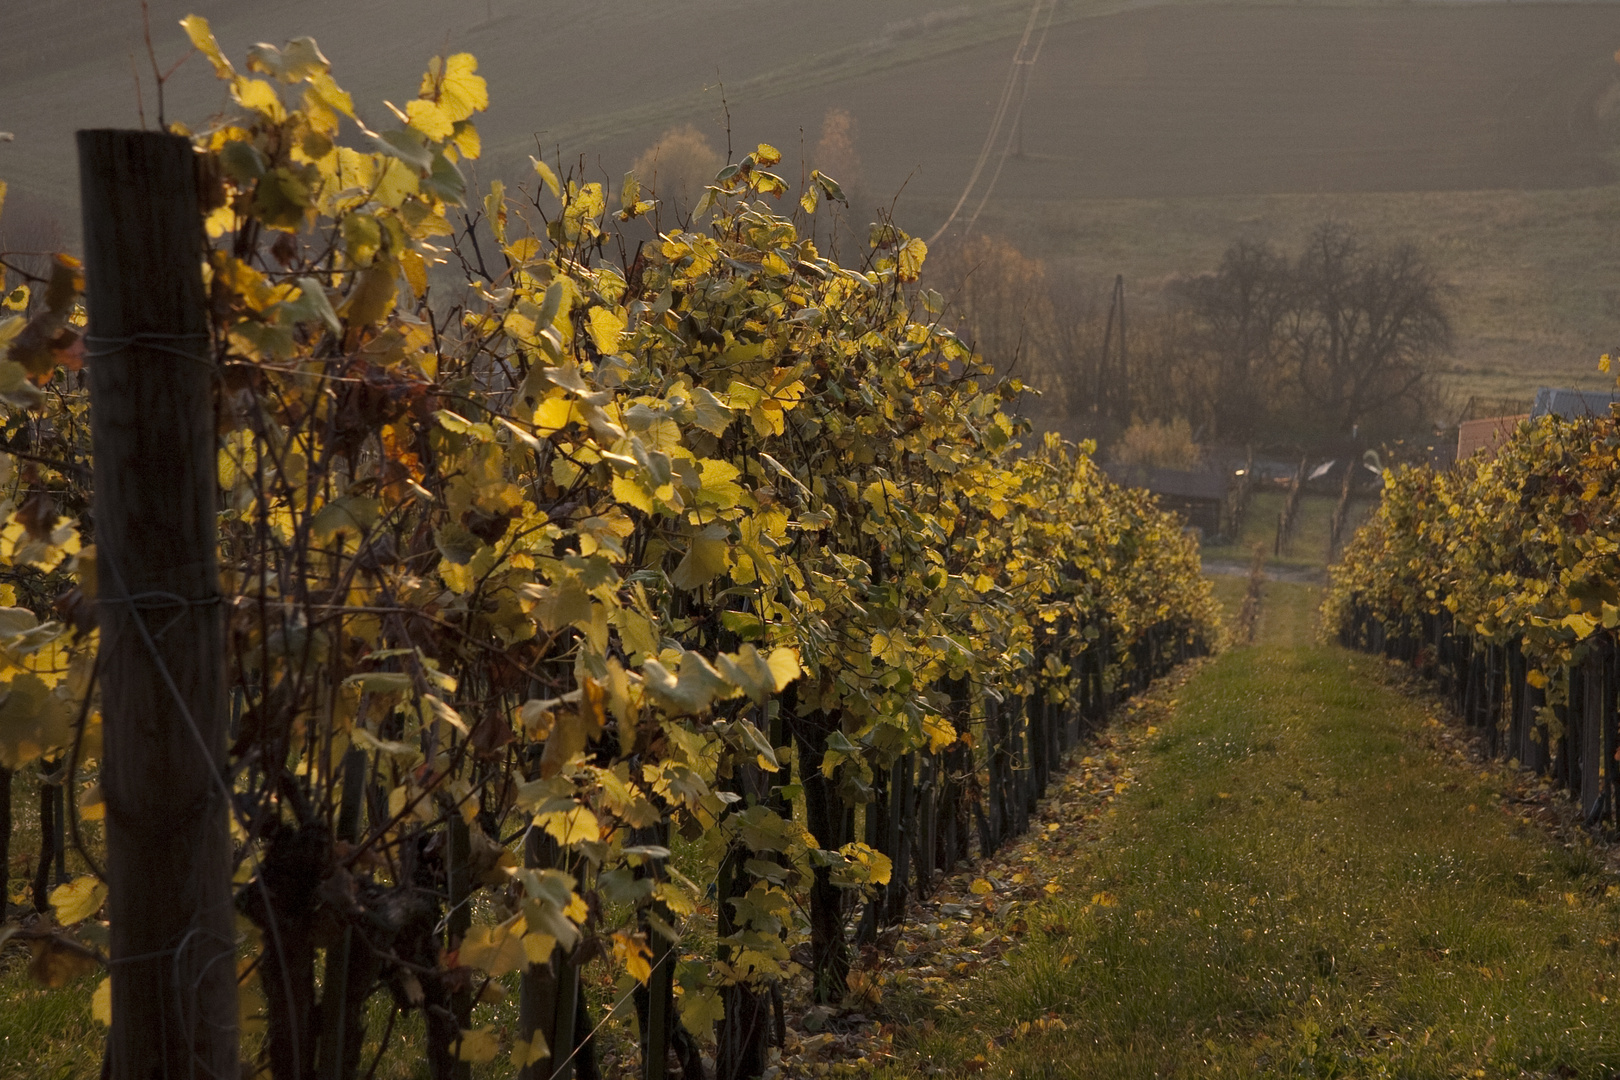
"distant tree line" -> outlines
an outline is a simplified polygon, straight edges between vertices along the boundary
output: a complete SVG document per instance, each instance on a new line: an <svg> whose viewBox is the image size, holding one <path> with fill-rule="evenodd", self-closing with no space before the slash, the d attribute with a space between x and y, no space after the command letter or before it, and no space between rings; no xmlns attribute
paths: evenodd
<svg viewBox="0 0 1620 1080"><path fill-rule="evenodd" d="M1324 222L1293 257L1268 243L1241 239L1230 246L1215 270L1176 277L1152 287L1099 288L1071 271L1025 256L1004 239L983 236L939 250L933 283L953 316L986 356L1043 392L1025 410L1039 423L1111 442L1133 423L1186 420L1200 442L1308 444L1349 435L1355 429L1372 436L1410 430L1427 423L1438 407L1437 376L1453 342L1444 286L1422 252L1409 243L1378 244L1351 227Z"/></svg>

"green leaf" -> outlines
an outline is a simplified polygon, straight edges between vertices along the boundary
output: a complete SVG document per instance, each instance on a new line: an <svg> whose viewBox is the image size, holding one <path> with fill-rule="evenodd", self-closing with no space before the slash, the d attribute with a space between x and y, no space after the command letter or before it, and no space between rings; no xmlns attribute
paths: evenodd
<svg viewBox="0 0 1620 1080"><path fill-rule="evenodd" d="M421 134L411 129L395 129L374 137L375 142L383 152L397 158L417 171L420 176L427 176L433 171L435 153L427 147Z"/></svg>

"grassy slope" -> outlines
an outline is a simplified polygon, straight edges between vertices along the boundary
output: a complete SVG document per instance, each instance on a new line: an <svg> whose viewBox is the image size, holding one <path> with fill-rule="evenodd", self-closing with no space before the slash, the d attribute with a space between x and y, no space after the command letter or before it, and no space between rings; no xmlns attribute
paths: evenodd
<svg viewBox="0 0 1620 1080"><path fill-rule="evenodd" d="M982 1068L986 1075L1033 1077L1392 1075L1419 1077L1552 1075L1607 1076L1620 1061L1620 1036L1612 1022L1619 964L1610 943L1617 909L1589 852L1554 848L1499 801L1502 778L1437 756L1427 710L1384 684L1375 660L1308 644L1316 593L1308 587L1272 584L1260 646L1226 652L1180 690L1181 707L1135 753L1138 781L1119 801L1112 833L1069 872L1062 895L1028 915L1028 924L1066 932L1038 933L999 970L967 985L932 1033L917 1033L890 1079Z"/></svg>
<svg viewBox="0 0 1620 1080"><path fill-rule="evenodd" d="M207 16L227 55L239 63L249 44L312 34L333 63L336 77L354 96L359 113L375 128L393 124L381 100L402 102L414 95L426 58L446 49L473 51L491 90L491 109L479 119L488 172L525 168L538 140L566 155L591 154L594 178L615 180L657 132L673 124L696 121L723 140L720 84L740 114L755 100L889 67L933 59L969 44L1021 34L1028 9L1024 0L995 0L940 12L936 0L894 0L880 5L841 0L773 9L767 17L752 0L667 0L654 8L628 0L563 5L491 0L449 6L429 0L395 0L383 9L360 0L290 0L282 4L228 5L206 0L152 0L154 49L165 68L190 48L175 21L191 10ZM74 0L18 0L0 45L0 128L16 133L16 142L0 145L0 174L35 199L70 209L75 202L73 129L138 123L131 51L143 57L138 5L106 6ZM229 102L206 64L194 57L174 76L167 90L168 116L196 124ZM775 123L752 123L738 135L789 141L794 125L778 116ZM142 59L148 120L157 114L148 69ZM1102 0L1086 0L1079 13L1102 7Z"/></svg>
<svg viewBox="0 0 1620 1080"><path fill-rule="evenodd" d="M1597 356L1620 345L1620 188L1606 186L1558 190L1290 194L1009 203L1001 207L987 226L1017 236L1031 250L1073 266L1096 282L1124 272L1128 282L1149 283L1180 271L1214 266L1227 246L1240 236L1267 240L1295 252L1314 225L1330 219L1357 226L1381 241L1414 240L1430 255L1449 287L1456 333L1455 372L1446 382L1460 403L1470 394L1530 398L1538 386L1552 384L1602 390L1613 382L1597 370Z"/></svg>
<svg viewBox="0 0 1620 1080"><path fill-rule="evenodd" d="M1603 386L1594 358L1617 343L1620 223L1613 186L1517 191L1535 130L1586 129L1586 82L1600 78L1581 56L1579 88L1557 85L1547 54L1514 62L1513 36L1491 26L1529 14L1488 5L1361 5L1378 26L1456 24L1457 40L1351 90L1364 58L1351 9L1320 16L1350 35L1345 47L1317 44L1334 92L1310 105L1312 38L1298 29L1317 17L1289 3L1277 15L1292 28L1270 36L1264 8L1236 7L1229 30L1183 58L1184 37L1169 9L1097 19L1127 5L1111 0L1061 3L1039 90L1031 98L1030 157L1010 162L983 226L1019 236L1037 254L1073 263L1099 281L1123 271L1135 290L1171 272L1207 268L1236 235L1264 236L1292 248L1311 226L1328 216L1364 226L1382 238L1414 238L1429 249L1456 293L1458 394L1526 395L1542 382ZM477 53L492 90L482 174L519 177L537 141L589 157L591 175L614 179L663 127L692 120L719 136L723 82L739 146L767 138L783 146L795 168L797 132L812 146L827 106L849 107L861 126L868 203L887 200L902 185L901 219L929 231L954 199L978 149L1028 5L1021 0L950 6L937 0L835 1L772 10L768 29L749 0L671 0L654 11L626 0L563 7L488 0L452 8L422 0L398 0L385 12L356 0L230 6L206 0L153 0L153 29L163 64L185 51L174 19L189 9L209 15L232 56L251 42L314 33L373 125L387 119L380 99L409 97L424 57L447 46ZM0 45L0 127L18 138L0 145L0 176L13 183L14 204L56 205L67 243L75 234L72 129L135 122L130 53L141 51L137 7L66 0L18 0ZM196 121L224 103L207 67L193 58L168 87L168 114ZM1358 168L1374 192L1192 195L1207 174L1224 176L1220 190L1303 191L1345 185ZM1221 67L1222 56L1246 70L1306 68L1299 97ZM1533 19L1566 26L1603 16L1591 7L1543 5ZM1341 115L1342 101L1365 92L1378 104L1366 117ZM1183 179L1193 186L1155 198L1099 198L1106 192L1162 191ZM1157 90L1167 66L1198 86ZM1512 187L1516 190L1402 191L1401 186ZM1206 99L1214 117L1164 115ZM1604 64L1615 43L1594 31L1590 44ZM1326 169L1321 183L1299 180L1319 153ZM1555 111L1525 135L1524 109ZM1117 87L1119 107L1149 110L1109 120ZM1372 35L1385 46L1404 35L1389 27ZM1406 110L1429 139L1399 127ZM1132 71L1153 75L1146 89L1130 82ZM1122 70L1099 70L1098 48ZM1164 34L1142 25L1164 16Z"/></svg>

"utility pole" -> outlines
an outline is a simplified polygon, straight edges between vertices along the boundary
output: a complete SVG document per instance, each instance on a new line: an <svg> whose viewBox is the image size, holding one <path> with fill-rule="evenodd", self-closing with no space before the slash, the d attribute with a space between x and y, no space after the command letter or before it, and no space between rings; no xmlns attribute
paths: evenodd
<svg viewBox="0 0 1620 1080"><path fill-rule="evenodd" d="M1109 374L1113 359L1113 338L1116 319L1119 327L1118 374L1121 383L1128 378L1125 311L1125 296L1123 275L1117 273L1105 328L1105 337L1097 373L1097 385L1093 408L1100 413L1104 419L1111 419Z"/></svg>

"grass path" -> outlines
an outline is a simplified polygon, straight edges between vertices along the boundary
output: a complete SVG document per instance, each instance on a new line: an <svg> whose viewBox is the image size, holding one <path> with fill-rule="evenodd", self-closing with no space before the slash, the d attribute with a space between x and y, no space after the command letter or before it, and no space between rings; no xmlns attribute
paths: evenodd
<svg viewBox="0 0 1620 1080"><path fill-rule="evenodd" d="M1116 801L1101 840L1075 844L1073 864L1058 869L1064 891L1026 911L1023 944L953 991L960 996L897 1037L893 1078L933 1075L1071 1077L1610 1077L1620 1065L1620 891L1595 852L1579 843L1567 848L1518 815L1511 776L1470 764L1446 749L1429 707L1394 689L1378 661L1312 643L1313 588L1269 585L1260 643L1216 657L1175 691L1178 702L1131 738L1125 758L1135 781Z"/></svg>

